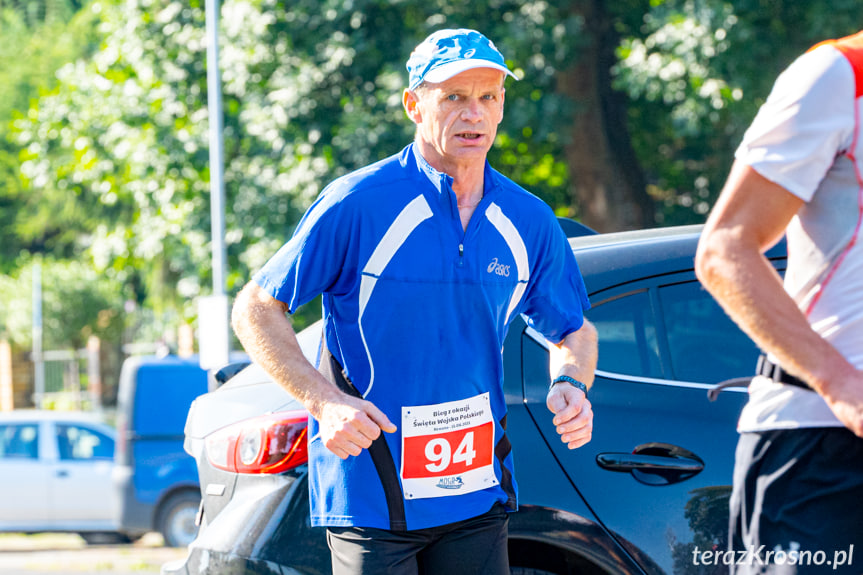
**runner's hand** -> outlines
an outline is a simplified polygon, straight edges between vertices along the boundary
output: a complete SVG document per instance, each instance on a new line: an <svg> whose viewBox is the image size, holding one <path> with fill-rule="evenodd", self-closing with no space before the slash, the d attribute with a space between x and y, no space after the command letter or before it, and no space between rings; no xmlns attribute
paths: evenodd
<svg viewBox="0 0 863 575"><path fill-rule="evenodd" d="M392 433L396 431L396 426L373 403L346 395L337 401L331 401L324 404L318 419L319 423L321 439L325 447L342 459L358 455L380 436L381 430Z"/></svg>
<svg viewBox="0 0 863 575"><path fill-rule="evenodd" d="M547 407L555 416L552 421L561 437L561 441L567 444L569 449L574 449L583 446L591 440L593 423L593 414L590 402L582 391L565 382L553 385L549 391L547 398Z"/></svg>

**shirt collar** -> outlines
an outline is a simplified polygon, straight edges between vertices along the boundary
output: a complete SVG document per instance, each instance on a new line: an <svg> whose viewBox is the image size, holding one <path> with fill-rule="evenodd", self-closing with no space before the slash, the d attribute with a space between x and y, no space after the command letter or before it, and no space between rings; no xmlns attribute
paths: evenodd
<svg viewBox="0 0 863 575"><path fill-rule="evenodd" d="M412 156L415 160L417 168L430 181L441 200L446 196L445 191L451 193L453 178L446 173L440 172L431 166L419 152L415 143L412 143L403 151L405 160ZM491 168L490 163L486 159L484 169L484 188L483 192L484 196L489 196L499 185L498 174Z"/></svg>

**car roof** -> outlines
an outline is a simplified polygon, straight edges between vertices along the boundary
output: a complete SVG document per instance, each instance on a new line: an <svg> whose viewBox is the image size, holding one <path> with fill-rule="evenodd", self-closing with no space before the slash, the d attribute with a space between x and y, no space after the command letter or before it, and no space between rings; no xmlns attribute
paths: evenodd
<svg viewBox="0 0 863 575"><path fill-rule="evenodd" d="M695 225L621 232L578 237L569 239L584 279L589 294L637 278L644 278L693 269L693 258L702 226Z"/></svg>
<svg viewBox="0 0 863 575"><path fill-rule="evenodd" d="M704 225L693 225L662 227L625 231L580 236L568 238L574 249L583 249L591 247L625 243L632 244L636 243L653 242L666 238L673 238L695 236L699 236Z"/></svg>
<svg viewBox="0 0 863 575"><path fill-rule="evenodd" d="M703 225L699 224L592 235L570 238L570 243L583 276L589 294L635 279L641 279L693 270L695 253ZM784 239L765 254L772 259L782 259L787 253Z"/></svg>

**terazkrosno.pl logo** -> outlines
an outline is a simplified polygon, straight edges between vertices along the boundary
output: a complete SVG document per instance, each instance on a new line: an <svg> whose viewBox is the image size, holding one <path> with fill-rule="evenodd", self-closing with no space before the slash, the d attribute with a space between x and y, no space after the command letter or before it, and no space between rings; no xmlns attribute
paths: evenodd
<svg viewBox="0 0 863 575"><path fill-rule="evenodd" d="M455 490L459 489L464 486L463 480L459 477L445 477L440 479L436 485L438 488Z"/></svg>

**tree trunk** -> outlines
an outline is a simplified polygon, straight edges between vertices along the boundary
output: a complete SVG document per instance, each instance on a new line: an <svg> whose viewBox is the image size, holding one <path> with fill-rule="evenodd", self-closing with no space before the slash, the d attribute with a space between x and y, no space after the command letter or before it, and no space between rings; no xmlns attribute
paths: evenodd
<svg viewBox="0 0 863 575"><path fill-rule="evenodd" d="M604 6L604 0L585 0L571 3L570 15L583 20L582 35L573 65L558 74L558 90L575 103L570 139L566 146L566 158L570 172L571 186L570 194L581 222L600 232L608 232L649 227L655 225L654 206L646 191L645 178L631 145L626 123L626 109L623 95L613 91L611 85L611 68L616 61L614 52L619 40Z"/></svg>

